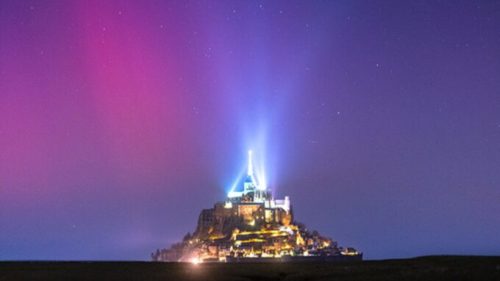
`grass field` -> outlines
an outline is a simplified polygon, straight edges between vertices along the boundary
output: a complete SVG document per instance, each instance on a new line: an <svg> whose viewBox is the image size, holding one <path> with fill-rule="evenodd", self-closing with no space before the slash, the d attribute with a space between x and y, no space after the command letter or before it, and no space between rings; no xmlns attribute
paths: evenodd
<svg viewBox="0 0 500 281"><path fill-rule="evenodd" d="M0 262L0 281L11 280L134 280L263 280L411 280L500 280L500 257L442 256L430 256L411 259L372 261L336 264L328 263L283 263L261 264L217 264L213 263L197 264L137 262Z"/></svg>

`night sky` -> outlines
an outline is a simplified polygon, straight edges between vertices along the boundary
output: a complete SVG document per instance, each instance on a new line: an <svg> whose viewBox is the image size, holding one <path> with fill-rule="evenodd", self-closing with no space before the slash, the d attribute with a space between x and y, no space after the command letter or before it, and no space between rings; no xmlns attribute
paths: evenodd
<svg viewBox="0 0 500 281"><path fill-rule="evenodd" d="M244 168L248 149L253 149L257 168L266 172L266 181L278 199L289 194L298 220L347 246L353 246L364 252L367 259L408 257L431 254L500 254L500 1L54 1L0 1L0 6L0 259L137 259L148 260L151 252L180 240L185 233L194 230L200 210L222 199Z"/></svg>

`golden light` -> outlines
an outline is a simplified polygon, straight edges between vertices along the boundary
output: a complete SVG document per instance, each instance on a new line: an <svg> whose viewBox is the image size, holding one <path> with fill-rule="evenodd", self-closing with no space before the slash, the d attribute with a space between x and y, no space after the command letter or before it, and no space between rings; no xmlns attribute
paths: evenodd
<svg viewBox="0 0 500 281"><path fill-rule="evenodd" d="M192 258L190 261L193 265L197 265L201 263L202 261L201 259L194 257L196 258Z"/></svg>

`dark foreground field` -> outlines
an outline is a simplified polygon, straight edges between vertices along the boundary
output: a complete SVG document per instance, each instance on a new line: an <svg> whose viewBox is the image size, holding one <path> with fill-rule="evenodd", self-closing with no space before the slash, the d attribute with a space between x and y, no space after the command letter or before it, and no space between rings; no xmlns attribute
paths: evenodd
<svg viewBox="0 0 500 281"><path fill-rule="evenodd" d="M0 262L0 280L146 280L262 280L408 280L500 280L500 257L470 257L448 256L433 256L412 259L400 260L368 261L355 263L334 264L330 263L292 263L254 264L198 264L131 262Z"/></svg>

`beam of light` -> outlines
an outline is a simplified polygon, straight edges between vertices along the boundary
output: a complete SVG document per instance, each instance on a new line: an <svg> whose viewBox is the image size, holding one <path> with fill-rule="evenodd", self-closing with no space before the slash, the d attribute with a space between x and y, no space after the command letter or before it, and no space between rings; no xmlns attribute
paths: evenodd
<svg viewBox="0 0 500 281"><path fill-rule="evenodd" d="M265 174L265 170L264 172L263 169L261 171L257 173L258 183L257 188L261 190L266 190L267 188L267 183Z"/></svg>
<svg viewBox="0 0 500 281"><path fill-rule="evenodd" d="M265 169L266 169L264 164L265 162L261 159L265 158L261 156L264 154L259 154L260 158L258 156L257 161L257 165L254 165L253 162L252 151L249 151L249 170L252 169L252 173L248 175L250 175L251 176L254 183L259 190L266 190L267 188L266 174Z"/></svg>
<svg viewBox="0 0 500 281"><path fill-rule="evenodd" d="M265 169L262 161L255 162L260 164L258 165L254 165L253 151L249 149L248 153L247 166L246 168L247 174L255 185L259 190L267 190L267 183ZM237 176L231 185L229 190L226 195L230 198L237 197L241 196L241 194L243 183L245 177L244 173L244 169L239 172ZM261 158L257 158L258 161Z"/></svg>
<svg viewBox="0 0 500 281"><path fill-rule="evenodd" d="M269 114L263 115L252 122L247 121L242 126L242 140L241 144L245 146L245 148L252 148L252 174L258 190L264 190L273 189L269 180L274 181L276 176L276 160L278 149L273 149L277 145L272 141L276 139L270 127L273 123ZM268 190L272 192L274 190Z"/></svg>
<svg viewBox="0 0 500 281"><path fill-rule="evenodd" d="M245 174L246 167L242 167L235 178L234 179L230 186L228 193L227 191L228 197L232 197L228 195L235 192L238 190L239 185L241 185L243 181Z"/></svg>
<svg viewBox="0 0 500 281"><path fill-rule="evenodd" d="M259 190L265 190L267 189L267 185L266 181L265 172L263 165L259 168L257 173L254 169L253 160L253 151L249 149L248 154L248 170L247 174L252 178L252 180L256 186Z"/></svg>
<svg viewBox="0 0 500 281"><path fill-rule="evenodd" d="M249 150L248 153L248 168L247 175L251 177L253 176L253 171L252 154L252 150Z"/></svg>

